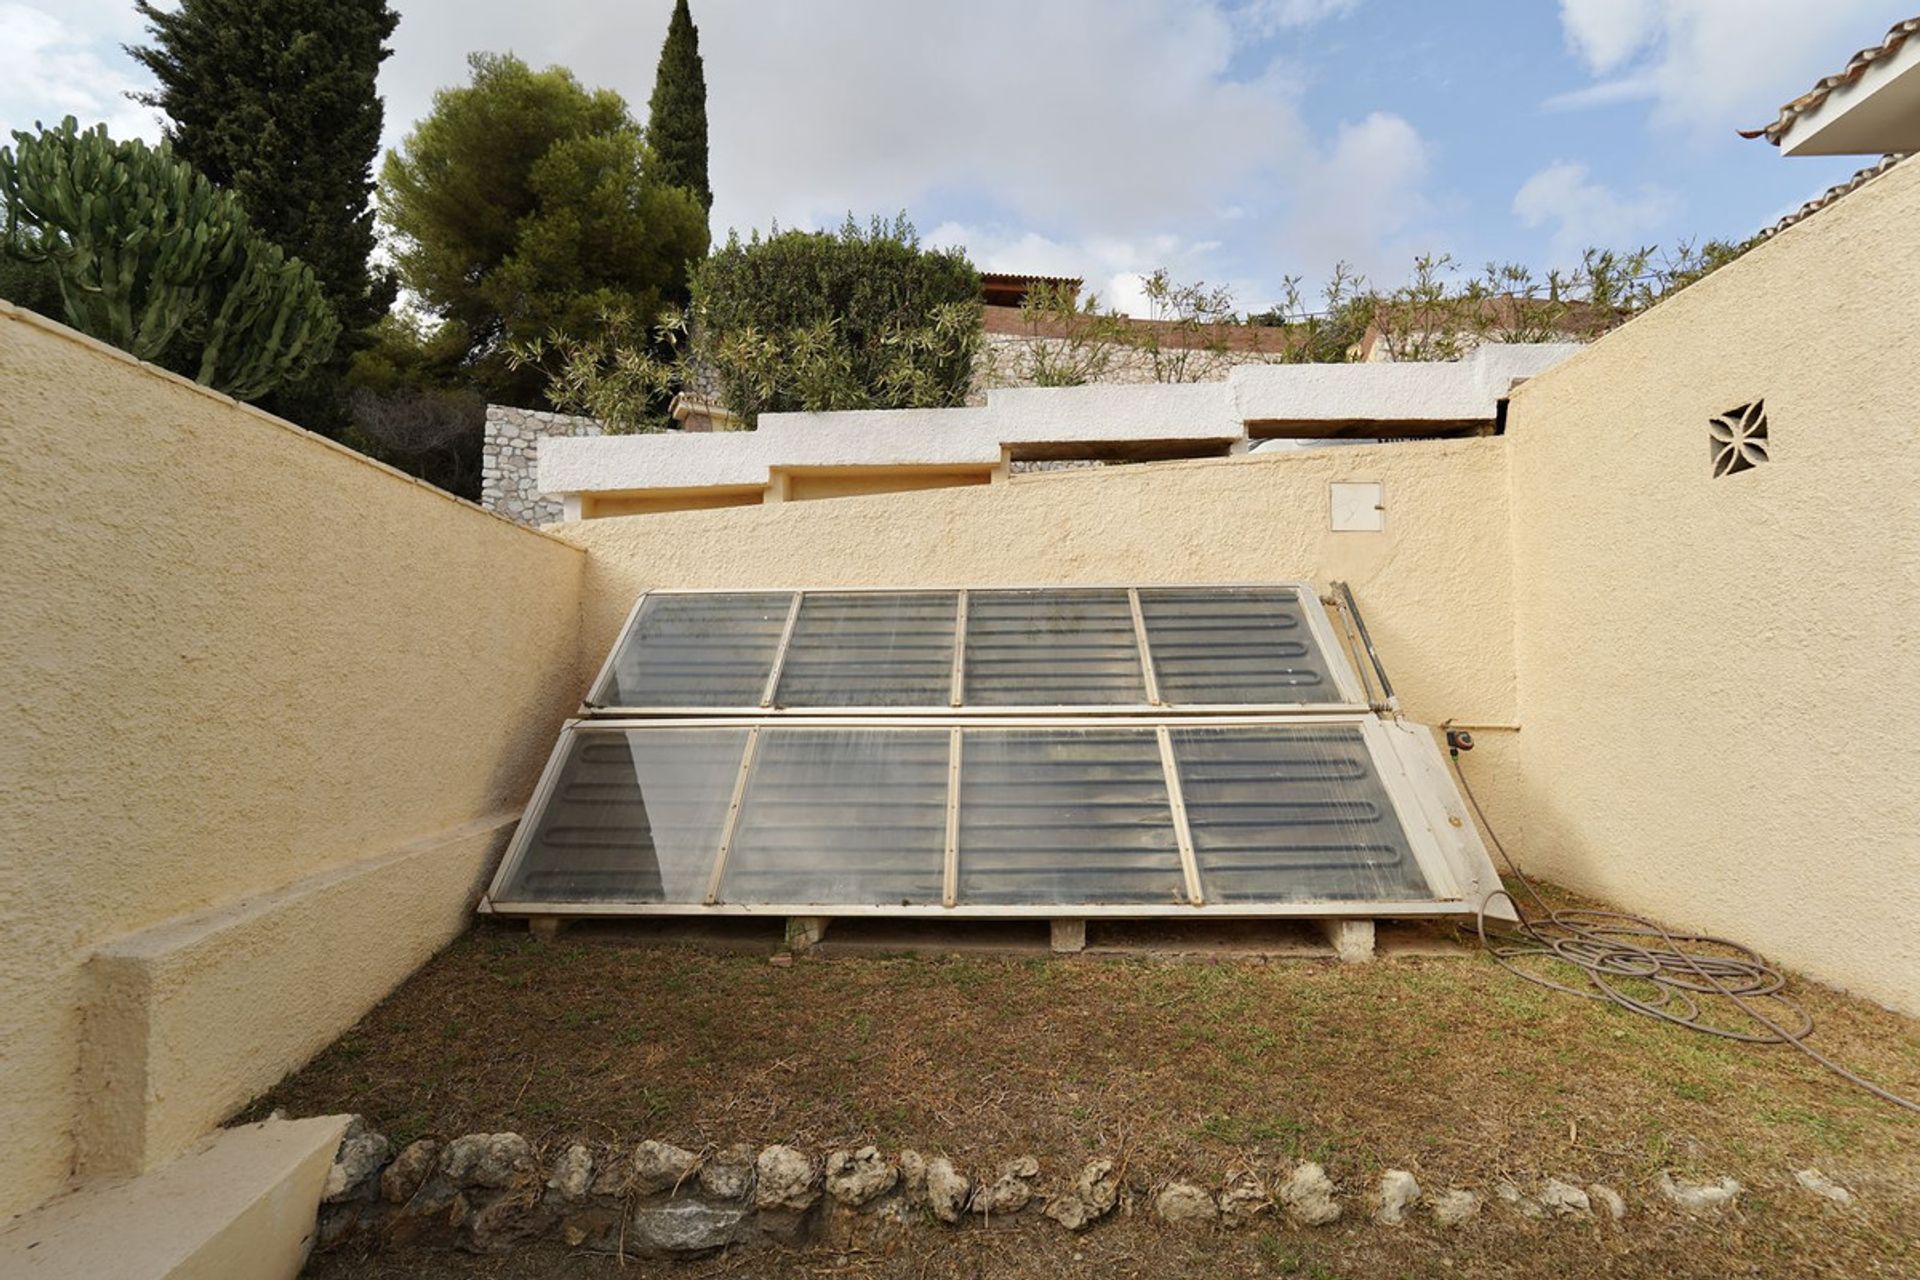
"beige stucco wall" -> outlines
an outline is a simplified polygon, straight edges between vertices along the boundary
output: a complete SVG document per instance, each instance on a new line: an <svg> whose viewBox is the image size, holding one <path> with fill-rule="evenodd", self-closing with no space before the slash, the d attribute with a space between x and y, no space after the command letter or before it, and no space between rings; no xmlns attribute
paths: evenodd
<svg viewBox="0 0 1920 1280"><path fill-rule="evenodd" d="M0 972L0 1215L33 1205L68 1180L92 1096L78 1088L88 958L113 940L448 834L520 804L576 695L577 601L583 558L576 549L450 498L358 456L0 303L0 684L7 725L0 742ZM192 994L192 972L238 972L199 950L154 979L167 996L150 1060L172 1076L138 1094L149 1142L136 1162L151 1166L235 1104L230 1066L205 1060L225 1084L201 1088L190 1049L196 1038L224 1045L223 1001ZM289 1008L307 991L329 988L346 995L322 1006L335 1034L461 924L459 911L426 914L409 948L366 947L349 931L335 948L278 946L275 936L233 929L249 977L232 994L269 991ZM252 1079L295 1066L317 1030L308 1010L294 1034L255 1043ZM372 909L382 880L367 877L367 898L340 900L285 927L320 931Z"/></svg>
<svg viewBox="0 0 1920 1280"><path fill-rule="evenodd" d="M597 520L555 527L555 532L589 551L581 635L583 668L597 669L637 594L650 587L953 585L1277 580L1349 580L1408 714L1432 724L1447 718L1486 724L1511 724L1515 714L1504 441L1485 439L1270 452L1235 458L1023 475L989 486ZM1334 480L1380 481L1385 485L1386 530L1379 533L1330 533L1328 484ZM1511 734L1490 730L1467 761L1490 809L1518 832L1502 763L1512 750Z"/></svg>
<svg viewBox="0 0 1920 1280"><path fill-rule="evenodd" d="M1920 276L1920 163L1906 163L1518 389L1509 413L1524 793L1531 863L1551 877L1662 919L1738 937L1801 971L1920 1014L1920 761L1911 742L1920 714ZM1709 472L1709 417L1764 396L1773 460L1753 470L1716 480Z"/></svg>

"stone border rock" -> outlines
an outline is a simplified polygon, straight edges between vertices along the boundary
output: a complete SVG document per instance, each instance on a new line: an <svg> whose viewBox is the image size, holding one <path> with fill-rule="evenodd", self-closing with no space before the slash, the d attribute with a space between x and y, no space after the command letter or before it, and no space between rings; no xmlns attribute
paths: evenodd
<svg viewBox="0 0 1920 1280"><path fill-rule="evenodd" d="M1066 1180L1049 1183L1037 1158L1024 1154L975 1178L944 1157L903 1150L891 1158L874 1145L815 1154L787 1145L736 1144L696 1152L654 1138L619 1146L566 1140L541 1153L519 1133L468 1134L444 1143L424 1138L398 1149L355 1117L325 1181L317 1240L323 1250L356 1241L388 1247L449 1247L488 1254L540 1240L623 1255L683 1256L764 1241L816 1241L836 1249L874 1249L919 1223L994 1225L1038 1212L1068 1231L1083 1232L1113 1214L1147 1213L1170 1229L1237 1228L1275 1217L1302 1231L1328 1227L1347 1216L1341 1189L1322 1166L1306 1161L1270 1169L1238 1168L1216 1190L1190 1178L1157 1179L1105 1157L1088 1161ZM1462 1230L1495 1205L1507 1220L1619 1224L1629 1216L1626 1199L1610 1187L1550 1175L1495 1184L1488 1199L1463 1186L1429 1191L1407 1170L1385 1170L1356 1219L1389 1230L1404 1229L1421 1215L1436 1229ZM1683 1216L1729 1210L1741 1192L1732 1178L1682 1183L1664 1172L1652 1190ZM1794 1175L1802 1192L1844 1204L1845 1189L1811 1169Z"/></svg>

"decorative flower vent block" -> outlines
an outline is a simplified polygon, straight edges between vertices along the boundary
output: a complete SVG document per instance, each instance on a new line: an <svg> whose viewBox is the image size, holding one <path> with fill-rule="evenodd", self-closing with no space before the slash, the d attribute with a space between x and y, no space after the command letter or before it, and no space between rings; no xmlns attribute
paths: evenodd
<svg viewBox="0 0 1920 1280"><path fill-rule="evenodd" d="M1750 469L1768 461L1768 424L1763 400L1756 401L1731 409L1712 418L1709 425L1713 478L1719 478Z"/></svg>

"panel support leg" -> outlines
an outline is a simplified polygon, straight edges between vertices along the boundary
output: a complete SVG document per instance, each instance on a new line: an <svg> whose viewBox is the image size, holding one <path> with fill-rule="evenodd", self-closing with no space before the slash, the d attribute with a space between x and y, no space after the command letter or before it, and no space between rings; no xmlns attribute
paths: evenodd
<svg viewBox="0 0 1920 1280"><path fill-rule="evenodd" d="M806 953L821 941L827 931L830 920L825 917L789 917L787 921L786 938L788 949L795 954Z"/></svg>
<svg viewBox="0 0 1920 1280"><path fill-rule="evenodd" d="M1083 951L1086 944L1086 920L1079 918L1055 918L1050 921L1051 933L1051 949L1054 953L1069 954Z"/></svg>
<svg viewBox="0 0 1920 1280"><path fill-rule="evenodd" d="M1364 963L1372 961L1375 955L1375 926L1371 919L1328 919L1321 922L1327 937L1339 960L1345 963Z"/></svg>
<svg viewBox="0 0 1920 1280"><path fill-rule="evenodd" d="M562 918L557 916L545 915L530 917L528 921L529 933L536 941L549 942L557 938L565 924Z"/></svg>

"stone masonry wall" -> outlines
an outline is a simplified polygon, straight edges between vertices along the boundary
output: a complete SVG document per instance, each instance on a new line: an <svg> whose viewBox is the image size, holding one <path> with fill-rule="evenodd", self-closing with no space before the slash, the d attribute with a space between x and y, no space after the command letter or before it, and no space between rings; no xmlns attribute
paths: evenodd
<svg viewBox="0 0 1920 1280"><path fill-rule="evenodd" d="M559 521L563 516L562 502L537 490L537 445L541 436L587 437L605 435L604 428L595 419L488 404L485 417L481 505L524 524L537 525Z"/></svg>

